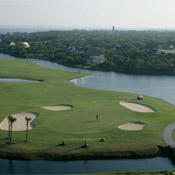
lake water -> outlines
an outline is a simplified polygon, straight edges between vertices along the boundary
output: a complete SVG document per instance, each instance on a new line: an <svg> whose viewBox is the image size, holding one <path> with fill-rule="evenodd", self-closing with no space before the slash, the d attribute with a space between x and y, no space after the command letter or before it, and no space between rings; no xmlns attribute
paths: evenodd
<svg viewBox="0 0 175 175"><path fill-rule="evenodd" d="M19 79L5 78L0 78L0 82L38 82L40 81L29 80Z"/></svg>
<svg viewBox="0 0 175 175"><path fill-rule="evenodd" d="M157 157L158 158L144 159L134 159L106 160L87 160L77 161L24 161L10 160L6 160L0 159L0 174L72 174L87 173L108 172L132 171L153 171L170 170L174 170L175 168L171 160L167 158L163 158Z"/></svg>
<svg viewBox="0 0 175 175"><path fill-rule="evenodd" d="M175 163L168 158L156 157L157 158L141 159L129 159L111 160L107 160L67 161L26 161L6 160L0 159L0 174L61 174L84 173L107 172L134 171L152 171L171 170L175 170ZM175 100L175 76L163 76L141 75L132 75L120 73L110 72L94 71L84 70L80 71L91 73L91 75L83 78L72 80L70 81L77 85L92 88L108 90L128 92L148 95L161 98L173 104L174 104ZM77 71L77 69L64 66L54 63L47 61L32 59L28 59L42 66L73 71ZM0 58L15 59L15 57L7 56L9 55L0 54Z"/></svg>

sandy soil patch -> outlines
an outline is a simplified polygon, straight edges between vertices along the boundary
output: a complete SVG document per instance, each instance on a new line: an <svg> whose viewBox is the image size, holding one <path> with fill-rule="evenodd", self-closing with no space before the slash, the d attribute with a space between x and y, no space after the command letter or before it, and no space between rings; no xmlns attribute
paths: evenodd
<svg viewBox="0 0 175 175"><path fill-rule="evenodd" d="M26 122L25 117L27 117L31 118L31 121L29 121L29 130L33 129L34 127L35 129L34 120L40 115L36 113L26 112L22 112L17 114L14 114L10 115L17 119L13 124L13 131L22 131L26 130ZM0 129L4 130L8 130L8 121L7 116L0 124Z"/></svg>
<svg viewBox="0 0 175 175"><path fill-rule="evenodd" d="M42 106L40 107L47 110L56 111L62 111L71 109L73 107L66 105L58 105L56 106Z"/></svg>
<svg viewBox="0 0 175 175"><path fill-rule="evenodd" d="M140 104L128 102L120 101L120 105L121 105L131 110L139 112L144 112L148 113L155 112L155 110L150 107Z"/></svg>
<svg viewBox="0 0 175 175"><path fill-rule="evenodd" d="M145 123L139 122L132 122L128 123L118 126L119 129L123 130L132 131L143 130L147 125Z"/></svg>

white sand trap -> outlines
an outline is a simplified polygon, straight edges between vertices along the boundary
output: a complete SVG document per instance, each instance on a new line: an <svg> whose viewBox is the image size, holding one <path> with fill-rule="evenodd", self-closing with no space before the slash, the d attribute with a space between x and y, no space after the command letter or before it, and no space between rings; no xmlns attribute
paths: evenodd
<svg viewBox="0 0 175 175"><path fill-rule="evenodd" d="M132 131L143 130L146 126L146 124L141 122L132 122L128 123L118 126L119 129L123 130Z"/></svg>
<svg viewBox="0 0 175 175"><path fill-rule="evenodd" d="M25 117L28 117L32 119L29 122L29 130L33 129L34 127L35 129L34 120L40 115L36 113L24 112L20 112L22 113L14 114L10 115L17 119L13 124L13 131L22 131L26 130L26 122ZM9 125L7 117L0 123L0 129L4 130L8 130Z"/></svg>
<svg viewBox="0 0 175 175"><path fill-rule="evenodd" d="M59 105L57 106L42 106L40 107L47 110L56 111L62 111L71 109L73 107L66 105Z"/></svg>
<svg viewBox="0 0 175 175"><path fill-rule="evenodd" d="M128 102L120 101L120 105L121 105L131 110L139 112L144 112L148 113L155 112L155 110L150 107L140 104Z"/></svg>

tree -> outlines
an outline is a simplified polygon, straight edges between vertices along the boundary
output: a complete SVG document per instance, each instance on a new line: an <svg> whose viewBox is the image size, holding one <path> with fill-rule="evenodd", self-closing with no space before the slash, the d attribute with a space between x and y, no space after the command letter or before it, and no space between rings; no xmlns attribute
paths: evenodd
<svg viewBox="0 0 175 175"><path fill-rule="evenodd" d="M31 119L32 118L26 117L25 116L26 124L26 142L28 142L28 126L29 122Z"/></svg>
<svg viewBox="0 0 175 175"><path fill-rule="evenodd" d="M16 120L17 119L12 116L9 116L10 125L9 123L10 127L10 144L14 143L13 142L12 131L12 129L13 124Z"/></svg>
<svg viewBox="0 0 175 175"><path fill-rule="evenodd" d="M10 134L11 136L10 129L10 118L13 117L9 115L7 118L8 120L8 139L10 139Z"/></svg>

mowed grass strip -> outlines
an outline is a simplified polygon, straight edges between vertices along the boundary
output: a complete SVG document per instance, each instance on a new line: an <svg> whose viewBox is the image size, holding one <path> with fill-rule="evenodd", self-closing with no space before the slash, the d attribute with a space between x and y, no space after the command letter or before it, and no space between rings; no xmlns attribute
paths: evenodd
<svg viewBox="0 0 175 175"><path fill-rule="evenodd" d="M136 150L144 150L154 148L158 145L163 146L167 146L162 138L162 134L164 127L175 120L174 111L164 106L147 100L139 101L123 97L136 97L137 95L133 94L100 90L78 87L68 80L89 75L85 73L79 73L47 68L39 66L31 62L25 61L0 59L0 77L18 78L43 81L36 83L0 83L0 120L2 121L6 116L24 111L31 112L36 112L40 114L35 123L37 127L29 131L29 143L24 143L25 137L25 132L23 131L13 132L14 144L6 146L9 148L31 150L40 150L45 149L52 150L55 152L62 152L69 151L75 153L85 151L82 149L78 150L84 143L86 139L90 147L86 151L108 152ZM157 110L153 113L144 113L132 111L118 104L121 101L138 102L149 106ZM147 127L143 130L137 131L125 131L118 129L118 126L133 121L138 121L146 123ZM72 109L64 111L49 111L41 108L41 106L60 105L60 104L73 105ZM0 130L0 144L6 145L8 132L6 131ZM167 105L168 103L162 100L151 97L144 97L147 99L157 101ZM97 121L96 117L97 113L101 115L101 120ZM58 146L65 140L66 146ZM102 137L105 137L105 142L99 142Z"/></svg>

